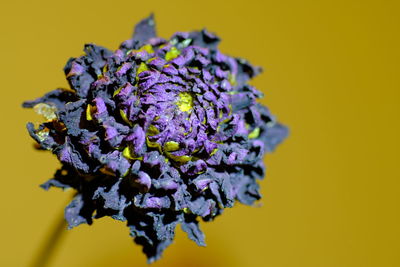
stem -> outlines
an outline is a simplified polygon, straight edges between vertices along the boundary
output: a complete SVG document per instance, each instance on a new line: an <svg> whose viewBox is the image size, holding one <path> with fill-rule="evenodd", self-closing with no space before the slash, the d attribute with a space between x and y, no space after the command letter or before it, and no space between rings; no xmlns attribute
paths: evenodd
<svg viewBox="0 0 400 267"><path fill-rule="evenodd" d="M42 245L37 254L32 262L31 267L43 267L47 266L53 255L63 236L63 233L66 232L66 226L67 224L64 218L64 213L62 213L61 216L58 216L57 220L47 237L45 241Z"/></svg>

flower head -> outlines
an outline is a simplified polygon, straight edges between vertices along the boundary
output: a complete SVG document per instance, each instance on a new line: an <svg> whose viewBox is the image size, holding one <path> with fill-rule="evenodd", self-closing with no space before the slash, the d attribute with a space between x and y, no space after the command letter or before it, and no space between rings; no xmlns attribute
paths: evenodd
<svg viewBox="0 0 400 267"><path fill-rule="evenodd" d="M244 60L222 54L217 47L220 40L217 36L205 30L192 32L177 32L169 41L156 36L153 15L136 25L133 37L125 42L114 52L93 44L85 45L83 57L69 59L64 70L71 89L57 89L36 100L23 103L25 107L33 108L47 120L36 129L31 122L27 126L29 133L43 149L49 150L56 154L62 165L52 178L41 186L46 189L51 187L74 188L78 193L65 210L65 216L70 228L83 223L91 224L93 218L108 216L118 220L126 221L135 242L141 245L150 262L159 258L166 247L173 241L175 228L179 223L189 237L198 244L204 246L204 235L199 228L199 218L208 222L220 214L225 208L233 206L236 200L249 205L260 198L258 180L264 178L263 154L272 151L287 135L287 128L278 123L265 107L255 101L263 95L246 82L261 71Z"/></svg>

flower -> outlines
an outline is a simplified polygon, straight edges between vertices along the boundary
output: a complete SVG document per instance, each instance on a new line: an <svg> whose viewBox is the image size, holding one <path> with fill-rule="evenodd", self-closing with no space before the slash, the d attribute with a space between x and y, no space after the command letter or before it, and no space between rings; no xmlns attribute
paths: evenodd
<svg viewBox="0 0 400 267"><path fill-rule="evenodd" d="M114 52L93 44L85 45L83 56L69 59L64 70L71 89L57 89L36 100L25 102L22 106L30 108L43 115L46 120L36 128L29 122L27 126L29 133L42 149L49 150L56 154L62 165L52 178L41 186L46 189L53 187L76 189L77 194L65 210L65 218L71 228L83 223L91 224L93 219L108 216L126 222L136 243L142 245L150 263L159 258L164 250L173 240L177 223L198 245L205 246L204 235L199 228L199 219L209 221L220 215L225 208L233 206L236 200L249 206L260 198L258 181L264 177L263 154L271 151L287 136L288 130L275 119L266 108L255 100L263 94L246 82L262 71L243 59L223 55L217 48L220 38L206 30L190 32L177 32L169 41L156 36L154 19L152 15L136 25L132 38L126 41Z"/></svg>

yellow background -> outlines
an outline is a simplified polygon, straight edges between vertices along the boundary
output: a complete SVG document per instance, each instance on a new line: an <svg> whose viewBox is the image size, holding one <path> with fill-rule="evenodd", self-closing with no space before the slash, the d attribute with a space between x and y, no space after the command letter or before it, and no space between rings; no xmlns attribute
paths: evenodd
<svg viewBox="0 0 400 267"><path fill-rule="evenodd" d="M200 248L186 238L179 228L175 243L166 250L163 259L152 266L182 266L195 267L214 266L243 267L251 266L268 267L381 267L400 266L400 237L399 112L400 88L399 1L342 0L326 1L215 1L80 1L12 1L0 3L0 49L1 178L0 266L27 266L72 193L54 189L47 193L37 186L51 176L59 163L51 154L33 151L32 142L25 129L25 122L39 120L32 110L24 110L19 106L23 100L35 98L54 88L67 85L62 69L69 56L80 56L84 43L92 42L114 49L124 40L130 37L133 25L151 12L155 12L159 36L168 37L174 32L199 29L205 26L223 39L221 46L223 52L249 59L253 64L264 66L265 72L252 82L265 93L264 103L291 129L291 135L274 154L266 157L268 167L267 178L261 183L263 196L260 207L235 206L213 222L200 225L206 234L207 248ZM147 266L140 247L133 244L124 223L101 218L91 226L81 226L67 233L55 254L51 266Z"/></svg>

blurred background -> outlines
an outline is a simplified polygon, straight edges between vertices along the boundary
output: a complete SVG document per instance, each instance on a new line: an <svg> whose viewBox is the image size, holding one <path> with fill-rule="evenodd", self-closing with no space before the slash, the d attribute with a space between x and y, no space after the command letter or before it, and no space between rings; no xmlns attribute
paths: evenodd
<svg viewBox="0 0 400 267"><path fill-rule="evenodd" d="M256 207L235 206L211 223L202 223L208 247L202 248L188 240L178 227L176 240L166 251L163 258L151 266L230 267L381 267L400 266L400 209L399 135L400 97L399 2L394 0L276 1L209 1L134 1L16 1L4 1L0 4L1 90L1 152L0 156L1 176L0 266L28 266L40 248L73 193L54 189L46 192L37 186L52 176L59 163L53 155L36 151L25 127L26 122L41 120L32 110L23 110L20 105L24 100L36 98L55 88L68 86L62 70L68 58L81 56L84 43L92 42L113 49L131 36L133 25L151 13L155 13L159 36L168 38L176 31L188 31L205 27L222 37L221 49L224 53L249 59L253 63L264 67L264 72L251 83L266 94L263 101L281 121L290 127L291 135L275 152L264 158L268 167L266 179L261 182L263 198ZM140 247L134 244L124 223L104 218L89 226L84 225L67 232L51 260L50 267L148 266Z"/></svg>

